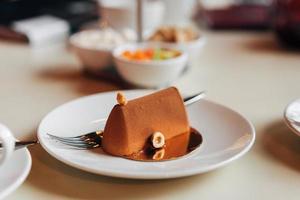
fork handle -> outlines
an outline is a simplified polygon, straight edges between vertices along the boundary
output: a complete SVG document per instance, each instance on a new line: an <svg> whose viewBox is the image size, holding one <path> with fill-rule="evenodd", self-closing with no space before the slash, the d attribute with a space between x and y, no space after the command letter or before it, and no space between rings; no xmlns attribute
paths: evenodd
<svg viewBox="0 0 300 200"><path fill-rule="evenodd" d="M185 107L186 106L188 106L196 102L205 97L206 97L206 91L201 91L203 92L199 92L198 94L187 97L186 97L183 99Z"/></svg>
<svg viewBox="0 0 300 200"><path fill-rule="evenodd" d="M25 147L34 145L38 143L38 141L36 140L34 141L19 141L15 142L15 150L17 150ZM2 149L2 145L0 142L0 149Z"/></svg>

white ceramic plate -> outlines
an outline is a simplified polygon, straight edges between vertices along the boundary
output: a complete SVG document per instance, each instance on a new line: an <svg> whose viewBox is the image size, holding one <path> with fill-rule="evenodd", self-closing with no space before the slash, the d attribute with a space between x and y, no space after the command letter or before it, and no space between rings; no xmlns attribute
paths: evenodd
<svg viewBox="0 0 300 200"><path fill-rule="evenodd" d="M30 171L31 167L31 157L29 151L26 149L22 149L15 151L11 158L4 165L0 167L0 199L2 199L11 193L19 187L24 181L28 175Z"/></svg>
<svg viewBox="0 0 300 200"><path fill-rule="evenodd" d="M284 118L287 125L293 132L300 136L300 99L298 99L289 104L286 108L284 112Z"/></svg>
<svg viewBox="0 0 300 200"><path fill-rule="evenodd" d="M251 123L242 116L234 111L225 107L207 100L202 100L188 107L188 113L191 126L195 128L202 133L203 139L203 144L196 150L184 157L176 160L160 162L142 162L129 160L104 154L101 150L96 151L70 149L50 139L46 133L50 133L59 136L74 136L98 130L103 129L104 125L101 120L107 117L115 103L116 92L110 92L84 97L67 103L55 109L44 118L41 123L38 130L38 137L43 147L53 156L63 162L77 168L93 173L110 176L139 179L162 179L189 176L209 171L225 165L245 154L250 148L254 142L255 138L255 131ZM142 96L150 92L149 90L132 90L124 92L128 99Z"/></svg>

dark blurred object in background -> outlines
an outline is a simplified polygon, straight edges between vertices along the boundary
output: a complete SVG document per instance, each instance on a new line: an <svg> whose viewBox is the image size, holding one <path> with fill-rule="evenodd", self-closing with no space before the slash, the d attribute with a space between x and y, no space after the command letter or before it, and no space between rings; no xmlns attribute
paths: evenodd
<svg viewBox="0 0 300 200"><path fill-rule="evenodd" d="M203 0L201 6L200 13L200 18L204 19L205 24L209 27L215 29L265 29L270 28L271 20L271 5L270 1L266 0L241 0L231 1L222 5L213 5L208 1Z"/></svg>
<svg viewBox="0 0 300 200"><path fill-rule="evenodd" d="M50 15L66 20L69 24L71 28L71 32L74 32L78 30L82 24L94 20L98 18L97 2L92 0L0 0L0 25L8 27L12 22L24 19L35 17L42 15Z"/></svg>
<svg viewBox="0 0 300 200"><path fill-rule="evenodd" d="M286 45L300 48L300 0L276 0L274 3L274 28L279 39Z"/></svg>

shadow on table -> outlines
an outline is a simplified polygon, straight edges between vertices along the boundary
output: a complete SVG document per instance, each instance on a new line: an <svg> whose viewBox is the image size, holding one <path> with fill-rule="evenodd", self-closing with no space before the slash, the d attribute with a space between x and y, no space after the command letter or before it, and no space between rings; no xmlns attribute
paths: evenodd
<svg viewBox="0 0 300 200"><path fill-rule="evenodd" d="M267 153L268 153L274 157L272 158L274 158L290 167L295 170L300 171L300 137L295 134L285 125L284 121L278 121L268 126L270 127L266 128L262 137L262 142L263 146Z"/></svg>
<svg viewBox="0 0 300 200"><path fill-rule="evenodd" d="M40 78L44 80L48 80L54 82L60 82L66 84L72 85L77 91L85 95L114 90L138 89L142 89L123 80L118 73L115 68L111 67L97 72L91 72L84 70L79 70L73 67L69 66L56 66L54 67L50 67L46 70L41 71L37 74L39 79ZM189 64L182 72L180 76L182 76L190 70L191 66Z"/></svg>
<svg viewBox="0 0 300 200"><path fill-rule="evenodd" d="M258 37L249 41L247 41L243 44L244 48L247 48L247 50L251 50L257 52L270 53L275 54L273 53L281 54L285 53L286 54L290 54L299 55L299 50L285 46L278 41L275 36L271 35L268 37Z"/></svg>
<svg viewBox="0 0 300 200"><path fill-rule="evenodd" d="M36 188L45 192L67 197L69 198L84 199L134 199L149 199L166 196L178 191L179 190L186 190L193 185L196 180L198 184L206 181L208 177L217 173L208 173L196 176L184 178L167 180L134 180L114 178L91 174L68 166L50 156L47 152L43 150L41 146L38 145L31 148L30 149L33 161L32 169L26 183L33 185Z"/></svg>
<svg viewBox="0 0 300 200"><path fill-rule="evenodd" d="M129 89L133 87L126 83L110 68L104 71L102 71L96 74L92 74L86 71L84 71L68 66L61 66L59 67L49 67L45 70L39 71L36 77L42 79L45 81L50 81L54 83L61 83L65 85L63 86L69 85L75 89L78 93L85 95L92 94L100 92L115 90L120 89Z"/></svg>
<svg viewBox="0 0 300 200"><path fill-rule="evenodd" d="M282 51L282 48L278 45L277 41L273 38L265 38L261 39L258 39L252 40L246 43L245 47L248 49L257 51L270 52L278 52Z"/></svg>

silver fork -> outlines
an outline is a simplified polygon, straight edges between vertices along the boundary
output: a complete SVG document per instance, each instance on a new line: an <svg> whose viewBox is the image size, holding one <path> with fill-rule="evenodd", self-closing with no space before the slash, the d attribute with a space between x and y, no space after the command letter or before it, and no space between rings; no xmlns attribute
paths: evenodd
<svg viewBox="0 0 300 200"><path fill-rule="evenodd" d="M57 136L47 133L47 134L50 138L60 142L60 143L74 147L78 149L91 149L96 148L101 146L101 143L103 131L97 131L89 133L83 135L72 137L65 137Z"/></svg>
<svg viewBox="0 0 300 200"><path fill-rule="evenodd" d="M38 141L36 140L32 140L34 141L16 141L15 144L15 150L16 150L26 147L34 145L38 143ZM0 150L2 149L2 145L0 142Z"/></svg>
<svg viewBox="0 0 300 200"><path fill-rule="evenodd" d="M96 148L101 146L101 143L103 131L99 130L100 131L97 131L73 137L65 137L57 136L47 133L47 134L50 138L55 140L65 145L71 146L76 148L77 149L91 149ZM206 96L205 90L195 95L184 98L184 106L188 106L198 101Z"/></svg>

